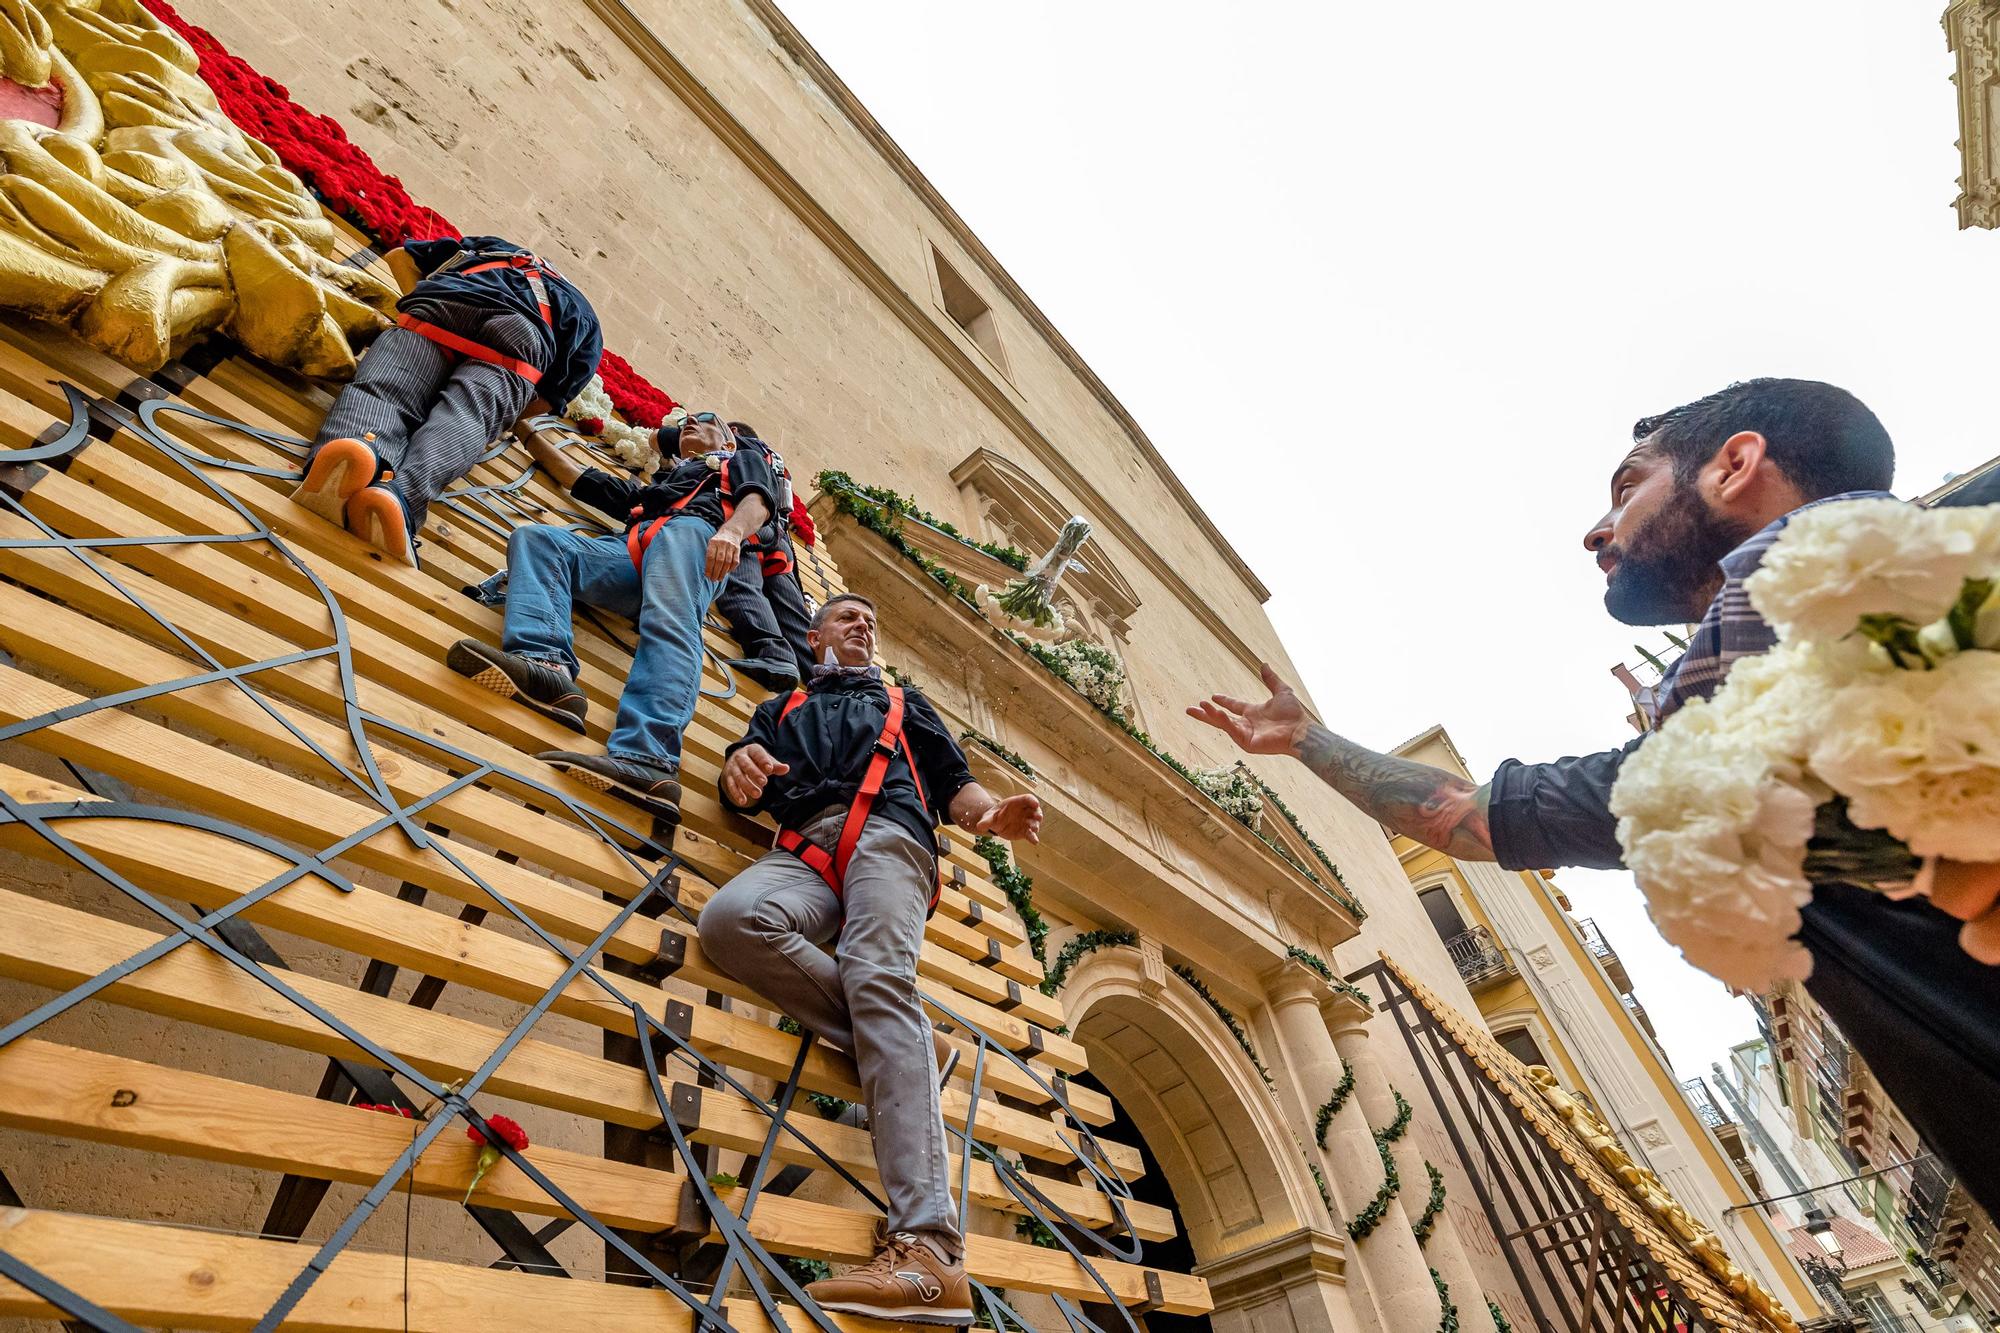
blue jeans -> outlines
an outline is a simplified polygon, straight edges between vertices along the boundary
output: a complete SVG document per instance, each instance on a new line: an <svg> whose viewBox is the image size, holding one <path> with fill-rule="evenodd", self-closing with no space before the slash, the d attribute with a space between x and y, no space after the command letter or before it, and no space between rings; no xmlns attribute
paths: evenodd
<svg viewBox="0 0 2000 1333"><path fill-rule="evenodd" d="M611 755L678 771L683 735L696 709L703 656L702 624L722 585L705 574L706 545L717 529L699 517L681 514L662 526L644 554L643 572L635 570L622 537L594 537L550 525L518 527L509 538L503 650L563 667L574 678L580 670L573 646L572 607L575 599L635 621L639 641L607 748Z"/></svg>

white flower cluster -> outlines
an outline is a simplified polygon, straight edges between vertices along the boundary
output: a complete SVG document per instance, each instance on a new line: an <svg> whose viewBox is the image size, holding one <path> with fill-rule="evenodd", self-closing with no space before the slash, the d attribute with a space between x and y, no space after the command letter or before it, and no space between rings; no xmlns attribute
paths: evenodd
<svg viewBox="0 0 2000 1333"><path fill-rule="evenodd" d="M1121 713L1125 675L1116 658L1104 649L1084 639L1073 639L1044 650L1056 673L1099 709L1106 712Z"/></svg>
<svg viewBox="0 0 2000 1333"><path fill-rule="evenodd" d="M593 375L587 385L563 411L563 416L574 423L602 422L597 435L621 462L639 472L651 472L660 462L654 431L633 426L617 418L613 404L599 376Z"/></svg>
<svg viewBox="0 0 2000 1333"><path fill-rule="evenodd" d="M1213 769L1191 771L1190 781L1229 815L1253 830L1259 829L1265 807L1262 791L1247 773L1243 765L1239 763Z"/></svg>
<svg viewBox="0 0 2000 1333"><path fill-rule="evenodd" d="M1745 589L1781 640L1771 653L1737 662L1712 699L1688 703L1626 761L1612 796L1620 843L1662 934L1698 966L1738 989L1757 990L1809 973L1811 959L1791 937L1812 891L1803 868L1818 806L1840 795L1854 827L1885 831L1918 855L2000 861L2000 650L2000 507L1930 510L1885 499L1816 506L1790 522Z"/></svg>

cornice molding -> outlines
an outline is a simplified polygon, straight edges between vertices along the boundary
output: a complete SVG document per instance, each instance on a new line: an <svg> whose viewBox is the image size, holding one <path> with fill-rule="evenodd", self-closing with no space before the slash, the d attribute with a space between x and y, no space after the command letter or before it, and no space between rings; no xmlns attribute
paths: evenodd
<svg viewBox="0 0 2000 1333"><path fill-rule="evenodd" d="M1961 162L1960 193L1955 201L1960 227L2000 228L2000 178L1996 178L1992 152L1994 127L1990 110L1996 85L2000 85L2000 0L1953 0L1942 17L1948 47L1957 61L1952 79L1957 89Z"/></svg>
<svg viewBox="0 0 2000 1333"><path fill-rule="evenodd" d="M905 290L734 115L623 0L583 0L586 5L820 241L1076 495L1095 510L1148 567L1190 607L1205 602L1028 418L1016 392L962 345L927 308ZM973 258L1115 419L1200 531L1262 604L1270 592L1217 529L1125 409L794 27L766 0L745 0L746 6L932 212L939 223Z"/></svg>

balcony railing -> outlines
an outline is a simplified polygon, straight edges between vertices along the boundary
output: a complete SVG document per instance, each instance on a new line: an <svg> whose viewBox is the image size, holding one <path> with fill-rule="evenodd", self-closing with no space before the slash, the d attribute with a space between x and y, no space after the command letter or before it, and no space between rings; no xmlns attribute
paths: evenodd
<svg viewBox="0 0 2000 1333"><path fill-rule="evenodd" d="M1593 956L1601 960L1616 956L1615 951L1610 945L1592 918L1580 918L1575 921L1576 927L1586 946Z"/></svg>
<svg viewBox="0 0 2000 1333"><path fill-rule="evenodd" d="M1705 1125L1711 1129L1720 1129L1733 1123L1732 1119L1712 1094L1704 1078L1696 1077L1682 1081L1681 1088L1689 1103Z"/></svg>
<svg viewBox="0 0 2000 1333"><path fill-rule="evenodd" d="M1474 926L1444 941L1447 952L1463 980L1470 986L1513 974L1515 968L1493 941L1489 931L1484 926Z"/></svg>

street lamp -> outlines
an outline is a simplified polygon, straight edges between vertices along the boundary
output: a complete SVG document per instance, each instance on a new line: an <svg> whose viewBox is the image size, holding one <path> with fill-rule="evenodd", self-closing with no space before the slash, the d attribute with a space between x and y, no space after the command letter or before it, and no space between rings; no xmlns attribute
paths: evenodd
<svg viewBox="0 0 2000 1333"><path fill-rule="evenodd" d="M1807 1211L1805 1226L1808 1235L1820 1250L1826 1254L1829 1266L1837 1272L1845 1273L1844 1248L1834 1231L1832 1222L1822 1210L1814 1208Z"/></svg>

